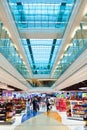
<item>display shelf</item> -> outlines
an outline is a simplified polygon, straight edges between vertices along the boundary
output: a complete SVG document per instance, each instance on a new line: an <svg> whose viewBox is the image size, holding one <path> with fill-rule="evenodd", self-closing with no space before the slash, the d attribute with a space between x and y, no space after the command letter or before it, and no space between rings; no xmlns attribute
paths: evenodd
<svg viewBox="0 0 87 130"><path fill-rule="evenodd" d="M15 99L17 98L13 99L14 107L15 105L16 114L21 114L22 110L21 100L19 99Z"/></svg>
<svg viewBox="0 0 87 130"><path fill-rule="evenodd" d="M78 120L83 121L83 118L82 117L76 118L78 117L66 117L69 119L74 120Z"/></svg>
<svg viewBox="0 0 87 130"><path fill-rule="evenodd" d="M14 106L12 102L0 102L0 124L6 124L11 123L12 124L15 120L14 116L15 118L15 112L13 108L14 108Z"/></svg>
<svg viewBox="0 0 87 130"><path fill-rule="evenodd" d="M6 104L1 102L0 103L0 120L1 122L5 122L6 120Z"/></svg>
<svg viewBox="0 0 87 130"><path fill-rule="evenodd" d="M15 119L14 106L15 105L11 102L7 102L6 105L6 123L13 123Z"/></svg>
<svg viewBox="0 0 87 130"><path fill-rule="evenodd" d="M86 99L84 104L82 104L82 105L84 109L84 113L85 113L83 117L84 120L87 121L87 101Z"/></svg>
<svg viewBox="0 0 87 130"><path fill-rule="evenodd" d="M72 119L85 120L83 119L87 116L85 116L87 112L87 103L86 106L84 100L67 100L66 102L67 106L66 115L67 113L67 118Z"/></svg>
<svg viewBox="0 0 87 130"><path fill-rule="evenodd" d="M26 108L26 100L22 99L21 99L20 103L21 101L22 110L23 112Z"/></svg>
<svg viewBox="0 0 87 130"><path fill-rule="evenodd" d="M0 121L0 125L2 125L13 124L14 123L16 119L14 118L10 121Z"/></svg>

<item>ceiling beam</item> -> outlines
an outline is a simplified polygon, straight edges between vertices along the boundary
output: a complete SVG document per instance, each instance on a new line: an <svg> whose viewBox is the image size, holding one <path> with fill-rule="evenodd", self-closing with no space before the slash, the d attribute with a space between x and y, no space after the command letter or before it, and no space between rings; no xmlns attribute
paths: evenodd
<svg viewBox="0 0 87 130"><path fill-rule="evenodd" d="M34 28L30 29L20 29L21 35L22 38L25 39L54 39L61 38L62 34L62 32L60 33L58 29L37 29Z"/></svg>
<svg viewBox="0 0 87 130"><path fill-rule="evenodd" d="M27 44L31 58L33 66L33 69L35 69L35 63L33 53L31 44L29 39L26 39ZM33 70L32 71L33 73Z"/></svg>
<svg viewBox="0 0 87 130"><path fill-rule="evenodd" d="M50 56L48 65L50 69L50 66L52 59L55 48L56 44L56 41L58 40L54 39L52 45Z"/></svg>

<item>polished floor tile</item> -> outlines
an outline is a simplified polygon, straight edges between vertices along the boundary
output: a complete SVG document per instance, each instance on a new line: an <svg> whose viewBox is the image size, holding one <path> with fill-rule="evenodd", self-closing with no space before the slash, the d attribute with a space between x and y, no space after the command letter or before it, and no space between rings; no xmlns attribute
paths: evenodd
<svg viewBox="0 0 87 130"><path fill-rule="evenodd" d="M65 125L64 125L56 120L52 118L51 118L44 114L41 114L37 116L26 121L20 125L15 128L14 130L72 130L69 128Z"/></svg>

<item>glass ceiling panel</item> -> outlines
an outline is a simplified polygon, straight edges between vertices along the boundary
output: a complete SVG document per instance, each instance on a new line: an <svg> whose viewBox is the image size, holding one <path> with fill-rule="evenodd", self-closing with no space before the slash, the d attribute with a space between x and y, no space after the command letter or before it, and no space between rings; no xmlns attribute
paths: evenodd
<svg viewBox="0 0 87 130"><path fill-rule="evenodd" d="M28 40L24 39L23 38L22 42L25 49L25 51L27 55L28 59L32 69L33 74L50 74L51 70L57 54L59 48L61 43L61 39L56 40L54 39L55 40L49 39L29 39L31 40L27 39Z"/></svg>
<svg viewBox="0 0 87 130"><path fill-rule="evenodd" d="M15 20L15 24L16 23L18 28L20 29L27 28L39 28L43 29L44 28L49 29L47 28L57 29L58 27L59 33L62 33L62 36L64 32L70 16L71 14L76 0L43 0L45 1L41 0L36 0L38 1L32 0L31 1L25 0L8 0L9 6L10 4L11 11Z"/></svg>
<svg viewBox="0 0 87 130"><path fill-rule="evenodd" d="M34 2L39 3L53 4L55 3L56 4L61 4L61 2L68 2L66 3L70 4L74 2L74 0L8 0L8 1L13 3L20 2L29 4L32 3L36 3Z"/></svg>
<svg viewBox="0 0 87 130"><path fill-rule="evenodd" d="M35 46L33 46L32 47L33 55L35 58L34 57L35 64L41 63L40 64L44 63L44 64L48 63L50 55L52 44L53 40L30 40L31 44L32 45L32 43L35 43ZM44 57L39 56L41 55ZM48 44L50 45L45 45ZM45 43L45 44L44 45L44 43Z"/></svg>
<svg viewBox="0 0 87 130"><path fill-rule="evenodd" d="M9 6L11 10L13 17L17 26L19 30L20 33L21 29L48 29L57 29L58 31L58 39L22 39L23 47L24 45L25 52L29 61L33 74L50 74L52 68L58 53L59 48L61 43L61 40L65 31L67 25L75 4L76 0L29 0L8 0Z"/></svg>

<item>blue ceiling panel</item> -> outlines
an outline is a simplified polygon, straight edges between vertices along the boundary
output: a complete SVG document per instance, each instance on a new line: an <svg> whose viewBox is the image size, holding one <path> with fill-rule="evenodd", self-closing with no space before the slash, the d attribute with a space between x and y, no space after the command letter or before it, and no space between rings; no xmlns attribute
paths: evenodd
<svg viewBox="0 0 87 130"><path fill-rule="evenodd" d="M75 1L76 0L52 0L54 1L48 0L49 1L45 0L44 1L36 0L37 1L33 0L31 1L25 0L9 0L9 4L11 8L12 13L14 17L15 23L16 23L18 28L20 29L27 28L35 28L33 29L37 28L42 29L47 28L45 29L50 28L56 28L54 29L59 28L57 29L62 28L63 32L62 33L64 32L70 16L73 9L73 8Z"/></svg>
<svg viewBox="0 0 87 130"><path fill-rule="evenodd" d="M50 74L51 70L57 54L59 48L61 44L61 39L55 40L57 39L51 40L53 39L29 39L31 40L27 39L28 40L24 39L23 38L22 42L25 49L26 54L27 56L32 69L33 74Z"/></svg>

